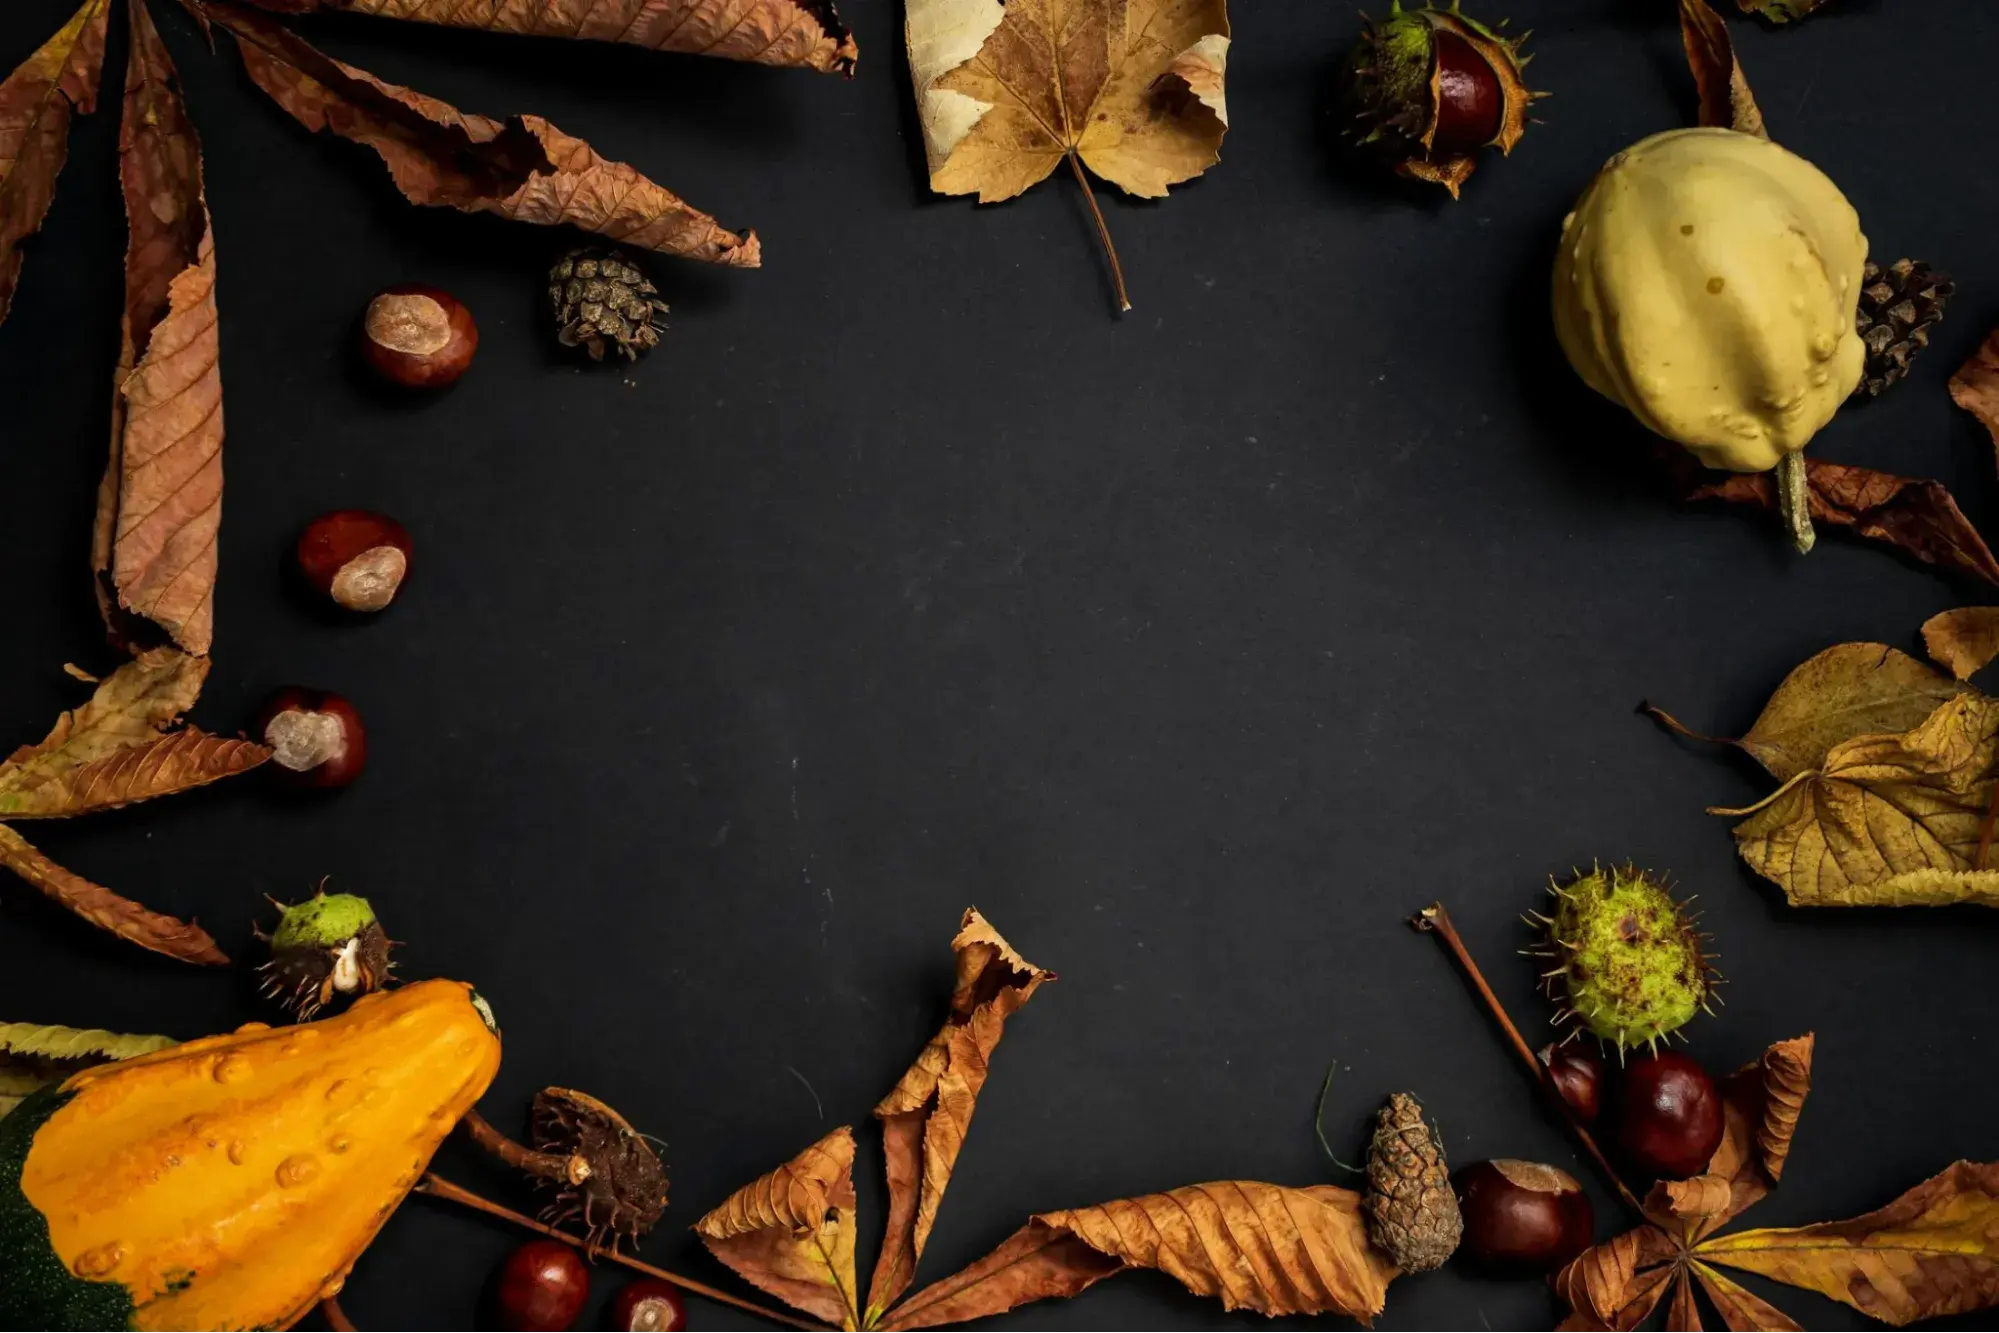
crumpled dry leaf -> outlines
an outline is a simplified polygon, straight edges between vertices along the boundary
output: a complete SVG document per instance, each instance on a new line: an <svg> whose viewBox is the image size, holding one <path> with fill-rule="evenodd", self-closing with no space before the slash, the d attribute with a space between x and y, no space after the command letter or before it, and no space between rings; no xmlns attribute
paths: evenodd
<svg viewBox="0 0 1999 1333"><path fill-rule="evenodd" d="M1056 978L1020 957L975 908L966 911L952 946L956 959L956 982L947 1019L874 1113L882 1123L890 1197L886 1236L868 1296L868 1314L878 1316L910 1286L976 1108L976 1101L1008 1018L1026 1004L1043 982Z"/></svg>
<svg viewBox="0 0 1999 1333"><path fill-rule="evenodd" d="M69 128L73 115L94 112L104 57L111 0L86 0L69 21L0 83L0 322L6 318L24 261L18 244L39 229L53 200L57 179L66 160Z"/></svg>
<svg viewBox="0 0 1999 1333"><path fill-rule="evenodd" d="M210 649L222 490L223 417L214 246L204 194L200 145L178 89L177 74L144 4L130 5L131 45L120 137L120 168L129 229L123 342L114 405L110 460L100 492L92 550L100 603L114 638L130 644L163 635L192 654ZM158 627L155 633L130 620L133 615Z"/></svg>
<svg viewBox="0 0 1999 1333"><path fill-rule="evenodd" d="M1299 1189L1252 1182L1215 1182L1093 1207L1038 1215L987 1258L911 1297L881 1325L888 1330L930 1328L996 1314L1035 1300L1074 1295L1107 1276L1138 1267L1166 1272L1196 1295L1220 1298L1226 1310L1249 1309L1268 1315L1340 1313L1365 1325L1382 1309L1395 1269L1368 1241L1358 1193L1327 1185Z"/></svg>
<svg viewBox="0 0 1999 1333"><path fill-rule="evenodd" d="M195 924L153 911L65 869L34 848L8 825L0 824L0 864L68 909L102 929L148 949L187 962L206 965L226 965L229 960L205 931Z"/></svg>
<svg viewBox="0 0 1999 1333"><path fill-rule="evenodd" d="M589 145L533 115L500 121L462 112L437 99L389 83L328 57L287 29L253 12L225 3L208 3L204 11L236 38L248 72L258 86L302 125L370 146L382 158L400 191L414 203L487 213L537 225L571 225L626 245L717 264L755 268L760 262L760 245L754 233L736 234L623 163L602 159Z"/></svg>
<svg viewBox="0 0 1999 1333"><path fill-rule="evenodd" d="M858 51L832 0L624 0L434 0L250 0L262 8L287 14L331 10L516 34L626 43L654 49L851 75Z"/></svg>
<svg viewBox="0 0 1999 1333"><path fill-rule="evenodd" d="M1949 385L1953 400L1980 421L1992 437L1995 449L1999 451L1999 330L1995 330L1953 376Z"/></svg>
<svg viewBox="0 0 1999 1333"><path fill-rule="evenodd" d="M1672 1269L1659 1266L1672 1260L1676 1252L1671 1240L1656 1226L1641 1226L1584 1251L1550 1279L1556 1294L1571 1307L1571 1316L1557 1327L1564 1329L1631 1329L1643 1324L1664 1297Z"/></svg>
<svg viewBox="0 0 1999 1333"><path fill-rule="evenodd" d="M1745 15L1753 15L1775 24L1783 24L1807 17L1823 6L1827 0L1736 0L1738 9Z"/></svg>
<svg viewBox="0 0 1999 1333"><path fill-rule="evenodd" d="M93 1065L153 1052L177 1044L173 1038L153 1035L127 1035L97 1029L81 1030L54 1025L23 1023L0 1023L0 1116L4 1116L34 1091Z"/></svg>
<svg viewBox="0 0 1999 1333"><path fill-rule="evenodd" d="M1737 58L1724 20L1703 0L1680 0L1680 14L1683 42L1699 96L1699 125L1730 128L1739 132L1769 137L1761 114Z"/></svg>
<svg viewBox="0 0 1999 1333"><path fill-rule="evenodd" d="M49 733L39 744L19 748L0 767L0 791L22 791L64 773L74 771L136 745L150 743L195 704L210 667L208 658L190 656L167 647L144 652L98 683L90 701L61 715Z"/></svg>
<svg viewBox="0 0 1999 1333"><path fill-rule="evenodd" d="M55 774L25 790L10 790L0 774L0 819L64 818L115 808L196 788L256 768L270 757L269 749L249 741L214 736L189 728L119 752L77 769Z"/></svg>
<svg viewBox="0 0 1999 1333"><path fill-rule="evenodd" d="M789 1162L739 1190L695 1224L695 1231L717 1257L753 1284L813 1316L847 1330L860 1327L859 1294L855 1271L856 1197L852 1182L855 1142L850 1127L842 1126L803 1151Z"/></svg>
<svg viewBox="0 0 1999 1333"><path fill-rule="evenodd" d="M1707 1262L1755 1273L1819 1293L1892 1326L1984 1309L1999 1302L1999 1165L1959 1162L1882 1208L1847 1221L1792 1228L1755 1230L1704 1241L1696 1251Z"/></svg>
<svg viewBox="0 0 1999 1333"><path fill-rule="evenodd" d="M1921 627L1926 649L1932 659L1945 667L1960 681L1967 680L1999 655L1999 607L1975 606L1947 611L1934 616Z"/></svg>

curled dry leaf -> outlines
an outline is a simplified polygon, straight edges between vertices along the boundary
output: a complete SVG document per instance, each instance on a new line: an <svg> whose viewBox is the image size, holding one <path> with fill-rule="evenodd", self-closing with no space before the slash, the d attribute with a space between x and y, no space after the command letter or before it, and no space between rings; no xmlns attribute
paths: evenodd
<svg viewBox="0 0 1999 1333"><path fill-rule="evenodd" d="M1699 97L1699 125L1730 128L1739 132L1769 137L1761 115L1737 57L1724 20L1703 0L1680 0L1680 17L1683 41Z"/></svg>
<svg viewBox="0 0 1999 1333"><path fill-rule="evenodd" d="M1999 607L1977 606L1947 611L1933 617L1921 627L1926 649L1933 660L1947 668L1957 680L1966 680L1999 655Z"/></svg>
<svg viewBox="0 0 1999 1333"><path fill-rule="evenodd" d="M1675 1256L1675 1247L1665 1233L1655 1226L1641 1226L1585 1251L1550 1279L1556 1294L1571 1307L1572 1316L1559 1327L1584 1329L1635 1328L1648 1318L1664 1295L1671 1268L1661 1267Z"/></svg>
<svg viewBox="0 0 1999 1333"><path fill-rule="evenodd" d="M230 960L201 927L148 909L57 865L5 824L0 824L0 867L6 868L73 912L102 929L148 949L187 962L206 965L224 965Z"/></svg>
<svg viewBox="0 0 1999 1333"><path fill-rule="evenodd" d="M41 743L17 749L0 768L0 791L25 791L56 776L77 770L133 746L150 743L195 704L209 669L209 660L165 648L144 652L96 684L92 698L79 708L63 713Z"/></svg>
<svg viewBox="0 0 1999 1333"><path fill-rule="evenodd" d="M1995 449L1999 451L1999 330L1995 330L1953 376L1949 386L1953 400L1980 421L1992 437Z"/></svg>
<svg viewBox="0 0 1999 1333"><path fill-rule="evenodd" d="M855 1142L850 1128L842 1126L800 1153L789 1162L739 1190L695 1224L695 1231L717 1257L753 1284L816 1317L845 1330L861 1327L855 1263L856 1201L852 1177Z"/></svg>
<svg viewBox="0 0 1999 1333"><path fill-rule="evenodd" d="M1729 1209L1732 1198L1731 1183L1728 1177L1716 1174L1703 1174L1683 1180L1658 1182L1648 1202L1648 1211L1655 1206L1673 1217L1689 1221L1701 1221L1724 1214Z"/></svg>
<svg viewBox="0 0 1999 1333"><path fill-rule="evenodd" d="M879 1315L909 1287L966 1136L993 1052L1003 1036L1006 1020L1028 1002L1042 983L1055 977L1019 956L976 909L967 909L952 945L956 961L956 981L947 1020L873 1114L882 1122L890 1200L886 1237L867 1300L870 1315Z"/></svg>
<svg viewBox="0 0 1999 1333"><path fill-rule="evenodd" d="M269 759L269 749L246 740L217 737L189 728L119 752L72 771L57 774L25 791L9 791L0 778L0 819L68 817L119 807L199 787L254 768Z"/></svg>
<svg viewBox="0 0 1999 1333"><path fill-rule="evenodd" d="M523 35L617 42L660 50L851 75L859 52L832 0L485 0L469 5L460 0L250 0L259 7L287 14L331 10Z"/></svg>
<svg viewBox="0 0 1999 1333"><path fill-rule="evenodd" d="M760 263L760 247L754 232L737 235L626 164L607 161L586 144L536 116L516 116L503 121L461 112L444 102L386 82L327 56L277 23L235 5L211 2L204 11L236 38L251 79L300 124L369 146L383 159L400 191L413 203L486 213L538 225L570 225L627 245L712 263L753 268Z"/></svg>
<svg viewBox="0 0 1999 1333"><path fill-rule="evenodd" d="M120 171L129 230L122 348L114 403L110 459L99 497L92 549L101 607L116 640L140 644L163 637L197 656L210 648L221 505L223 424L214 246L204 194L199 142L180 96L176 72L144 4L131 5L131 45L120 138Z"/></svg>
<svg viewBox="0 0 1999 1333"><path fill-rule="evenodd" d="M928 1328L993 1315L1050 1296L1071 1296L1105 1277L1136 1267L1166 1272L1196 1295L1219 1298L1226 1309L1251 1309L1267 1315L1338 1313L1365 1323L1382 1309L1394 1267L1368 1243L1359 1194L1332 1186L1294 1188L1244 1181L1208 1183L1087 1208L1038 1215L990 1256L913 1296L881 1326L890 1329Z"/></svg>
<svg viewBox="0 0 1999 1333"><path fill-rule="evenodd" d="M0 1116L4 1116L34 1091L93 1065L153 1052L177 1044L172 1038L153 1035L127 1035L96 1029L82 1030L59 1026L27 1023L0 1023Z"/></svg>
<svg viewBox="0 0 1999 1333"><path fill-rule="evenodd" d="M65 162L72 114L94 112L101 78L111 0L86 0L69 21L0 83L0 322L7 316L22 266L21 242L39 229L52 202L57 180Z"/></svg>
<svg viewBox="0 0 1999 1333"><path fill-rule="evenodd" d="M1737 1081L1761 1098L1760 1112L1755 1123L1755 1141L1759 1163L1773 1184L1780 1181L1803 1105L1809 1093L1815 1036L1810 1033L1769 1046L1758 1064L1738 1072L1723 1094L1732 1096Z"/></svg>

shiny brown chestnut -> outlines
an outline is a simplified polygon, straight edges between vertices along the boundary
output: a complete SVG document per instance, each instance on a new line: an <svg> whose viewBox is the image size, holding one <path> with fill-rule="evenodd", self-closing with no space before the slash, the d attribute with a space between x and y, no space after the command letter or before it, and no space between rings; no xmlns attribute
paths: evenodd
<svg viewBox="0 0 1999 1333"><path fill-rule="evenodd" d="M589 1295L589 1269L572 1247L549 1239L525 1242L510 1253L497 1274L494 1296L500 1327L520 1333L558 1333L573 1326Z"/></svg>
<svg viewBox="0 0 1999 1333"><path fill-rule="evenodd" d="M1551 1084L1578 1122L1586 1126L1594 1123L1600 1113L1603 1076L1602 1062L1597 1053L1574 1041L1544 1046L1537 1054Z"/></svg>
<svg viewBox="0 0 1999 1333"><path fill-rule="evenodd" d="M360 612L376 612L391 604L408 574L412 545L408 532L391 517L367 510L342 510L325 513L306 526L296 545L296 564L307 582L345 609Z"/></svg>
<svg viewBox="0 0 1999 1333"><path fill-rule="evenodd" d="M410 389L441 389L457 381L470 366L479 342L478 330L469 309L443 289L420 284L402 284L385 289L371 300L362 320L361 351L368 364L388 382Z"/></svg>
<svg viewBox="0 0 1999 1333"><path fill-rule="evenodd" d="M367 749L365 728L357 711L349 701L334 693L289 686L271 697L260 711L255 736L273 751L271 770L292 785L321 789L343 788L359 777L365 766Z"/></svg>
<svg viewBox="0 0 1999 1333"><path fill-rule="evenodd" d="M1453 1178L1464 1223L1461 1253L1479 1267L1504 1275L1532 1275L1553 1272L1592 1244L1595 1224L1593 1204L1573 1176L1553 1166L1515 1159L1497 1159L1468 1165Z"/></svg>
<svg viewBox="0 0 1999 1333"><path fill-rule="evenodd" d="M613 1298L606 1315L606 1328L624 1333L677 1333L688 1328L686 1305L679 1291L669 1283L655 1278L641 1277L628 1282Z"/></svg>
<svg viewBox="0 0 1999 1333"><path fill-rule="evenodd" d="M1431 152L1445 157L1468 153L1493 141L1500 133L1505 94L1491 65L1464 37L1442 30L1435 32L1437 114Z"/></svg>
<svg viewBox="0 0 1999 1333"><path fill-rule="evenodd" d="M1677 1180L1704 1172L1724 1134L1724 1107L1713 1079L1697 1061L1677 1051L1661 1051L1630 1059L1618 1079L1613 1105L1615 1143L1625 1160L1647 1178Z"/></svg>

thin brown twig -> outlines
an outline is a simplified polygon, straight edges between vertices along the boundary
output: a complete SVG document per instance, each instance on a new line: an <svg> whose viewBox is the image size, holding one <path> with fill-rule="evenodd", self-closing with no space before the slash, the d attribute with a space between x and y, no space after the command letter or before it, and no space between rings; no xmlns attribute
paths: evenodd
<svg viewBox="0 0 1999 1333"><path fill-rule="evenodd" d="M1622 1179L1587 1129L1577 1118L1483 976L1441 903L1434 903L1409 920L1417 930L1436 934L1467 976L1492 1016L1502 1029L1516 1055L1526 1065L1539 1089L1623 1200L1635 1212L1644 1216L1644 1206Z"/></svg>
<svg viewBox="0 0 1999 1333"><path fill-rule="evenodd" d="M328 1296L321 1299L319 1305L320 1313L334 1333L358 1333L356 1327L346 1315L336 1296Z"/></svg>
<svg viewBox="0 0 1999 1333"><path fill-rule="evenodd" d="M588 1164L579 1156L567 1156L538 1152L518 1143L491 1124L475 1109L466 1112L458 1123L476 1145L509 1166L540 1178L562 1183L576 1184L589 1175Z"/></svg>
<svg viewBox="0 0 1999 1333"><path fill-rule="evenodd" d="M807 1322L754 1303L708 1285L655 1266L615 1250L592 1249L584 1238L558 1229L486 1199L429 1171L415 1185L415 1191L472 1209L565 1244L596 1257L601 1257L671 1284L696 1295L729 1306L787 1328L825 1333L826 1326Z"/></svg>
<svg viewBox="0 0 1999 1333"><path fill-rule="evenodd" d="M1092 216L1108 261L1120 312L1128 312L1132 310L1121 265L1106 222L1078 156L1073 150L1065 154L1078 181Z"/></svg>

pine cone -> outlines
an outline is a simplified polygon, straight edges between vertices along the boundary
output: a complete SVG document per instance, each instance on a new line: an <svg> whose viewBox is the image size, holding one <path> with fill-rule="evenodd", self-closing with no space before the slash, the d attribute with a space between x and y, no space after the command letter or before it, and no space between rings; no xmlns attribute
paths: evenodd
<svg viewBox="0 0 1999 1333"><path fill-rule="evenodd" d="M1378 1117L1367 1160L1369 1187L1364 1206L1371 1238L1404 1272L1417 1273L1439 1268L1457 1248L1462 1230L1462 1218L1449 1178L1443 1147L1412 1094L1392 1093Z"/></svg>
<svg viewBox="0 0 1999 1333"><path fill-rule="evenodd" d="M589 247L567 253L550 271L548 293L559 340L564 347L584 346L595 361L601 361L612 346L632 361L658 344L668 307L629 253L609 248Z"/></svg>
<svg viewBox="0 0 1999 1333"><path fill-rule="evenodd" d="M1861 383L1854 392L1874 398L1907 373L1910 361L1928 343L1929 327L1941 319L1946 304L1956 289L1953 280L1918 261L1902 259L1883 270L1871 261L1865 265L1855 324L1868 352Z"/></svg>

